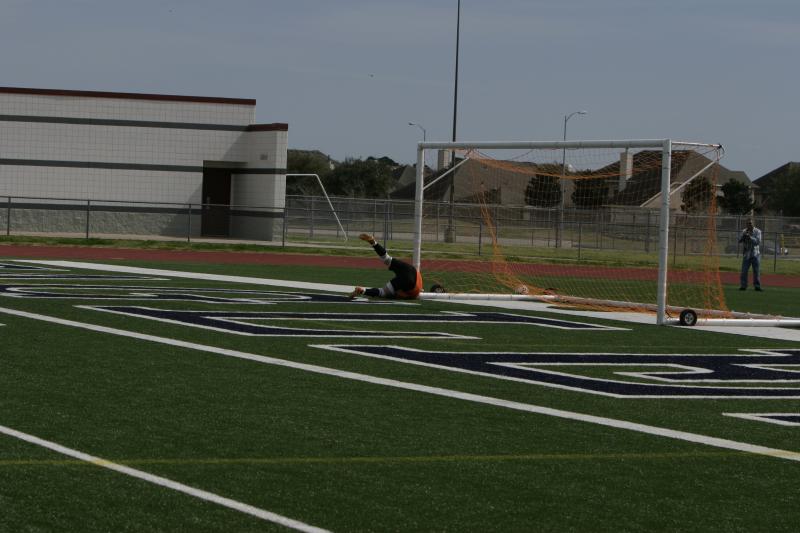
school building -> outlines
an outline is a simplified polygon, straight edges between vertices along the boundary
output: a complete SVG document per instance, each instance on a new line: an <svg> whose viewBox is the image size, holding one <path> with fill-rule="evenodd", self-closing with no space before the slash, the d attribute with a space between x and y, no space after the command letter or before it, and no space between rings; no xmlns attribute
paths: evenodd
<svg viewBox="0 0 800 533"><path fill-rule="evenodd" d="M255 124L256 103L253 99L0 87L0 201L9 205L0 207L0 228L52 232L73 232L85 222L87 233L108 233L210 236L271 240L280 229L284 204L288 125L284 123Z"/></svg>

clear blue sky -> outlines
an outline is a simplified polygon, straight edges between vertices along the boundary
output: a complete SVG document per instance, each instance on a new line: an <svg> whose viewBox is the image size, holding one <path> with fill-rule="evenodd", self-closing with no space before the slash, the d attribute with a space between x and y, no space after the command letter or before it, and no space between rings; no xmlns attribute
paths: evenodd
<svg viewBox="0 0 800 533"><path fill-rule="evenodd" d="M413 162L421 130L407 125L410 120L424 125L429 140L451 140L457 0L122 0L0 0L0 85L5 86L256 98L258 123L288 122L290 148L319 149L337 159L386 155L402 162ZM568 137L588 139L661 138L722 143L726 148L725 165L756 178L789 161L800 161L800 3L796 0L492 0L462 0L458 140L560 140L564 115L579 109L589 113L569 120Z"/></svg>

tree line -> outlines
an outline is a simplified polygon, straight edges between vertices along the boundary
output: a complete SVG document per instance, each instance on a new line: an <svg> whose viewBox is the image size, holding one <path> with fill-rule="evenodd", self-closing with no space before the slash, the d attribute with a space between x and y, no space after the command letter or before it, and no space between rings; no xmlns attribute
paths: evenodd
<svg viewBox="0 0 800 533"><path fill-rule="evenodd" d="M764 206L757 205L753 198L751 188L745 183L731 180L721 186L721 195L717 195L711 182L705 177L697 177L681 190L682 211L695 215L708 212L714 198L720 212L732 215L746 215L754 212L759 213L765 209L786 216L800 216L800 168L776 177L765 197ZM559 177L550 174L532 176L526 188L525 205L547 208L561 206L562 190ZM570 197L574 206L579 209L588 209L597 208L609 202L611 184L607 179L574 179L574 187Z"/></svg>
<svg viewBox="0 0 800 533"><path fill-rule="evenodd" d="M329 195L364 198L387 198L396 185L402 166L388 157L348 158L341 162L334 161L320 152L296 150L288 150L287 172L298 174L315 174L319 176ZM736 181L729 181L721 186L722 195L716 197L719 211L733 215L745 215L763 208L788 216L800 216L800 167L793 167L790 171L775 178L766 196L765 206L754 205L749 185ZM525 194L525 205L549 208L561 205L562 192L558 176L549 174L530 177ZM574 189L571 194L572 204L579 209L596 208L609 202L610 184L606 179L580 179L574 181ZM682 209L688 213L707 212L715 193L712 183L705 177L697 177L681 191ZM287 180L286 191L287 195L317 195L321 193L316 179L312 177L293 177Z"/></svg>
<svg viewBox="0 0 800 533"><path fill-rule="evenodd" d="M287 154L287 172L294 174L317 174L329 195L364 198L386 198L396 183L395 171L400 165L387 157L362 159L358 158L348 158L341 162L336 162L319 152L289 150ZM318 195L322 192L315 177L292 177L286 180L286 195Z"/></svg>

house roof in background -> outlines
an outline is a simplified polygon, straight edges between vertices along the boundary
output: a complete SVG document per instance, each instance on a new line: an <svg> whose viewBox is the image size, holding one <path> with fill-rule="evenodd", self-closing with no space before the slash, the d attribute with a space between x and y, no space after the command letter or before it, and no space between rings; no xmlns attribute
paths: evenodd
<svg viewBox="0 0 800 533"><path fill-rule="evenodd" d="M800 162L789 162L783 165L760 177L753 182L763 189L769 189L778 177L791 172L797 172L800 168Z"/></svg>

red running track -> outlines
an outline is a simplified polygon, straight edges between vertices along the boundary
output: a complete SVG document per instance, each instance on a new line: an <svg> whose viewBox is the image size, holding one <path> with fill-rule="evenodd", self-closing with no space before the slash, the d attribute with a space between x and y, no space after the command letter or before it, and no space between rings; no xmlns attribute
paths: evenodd
<svg viewBox="0 0 800 533"><path fill-rule="evenodd" d="M385 267L373 256L355 257L321 256L317 255L259 252L157 250L76 246L9 245L0 245L0 258L15 259L106 260L122 260L168 262L184 262L226 264L298 265L326 267L365 268L381 269ZM547 276L603 277L610 279L655 280L658 272L654 269L565 265L532 265L527 266L532 274ZM491 263L447 260L423 261L423 272L428 269L444 268L448 270L475 271L491 271ZM800 276L792 276L762 273L762 283L767 286L800 288ZM734 272L721 272L720 276L723 284L738 285L739 275ZM696 281L702 279L702 273L676 272L676 279L683 281Z"/></svg>

